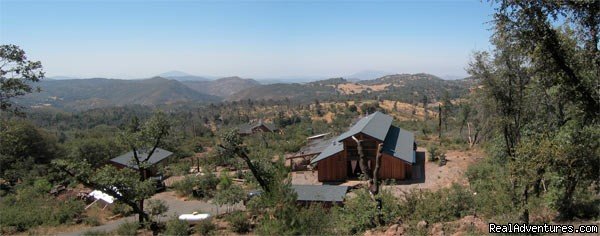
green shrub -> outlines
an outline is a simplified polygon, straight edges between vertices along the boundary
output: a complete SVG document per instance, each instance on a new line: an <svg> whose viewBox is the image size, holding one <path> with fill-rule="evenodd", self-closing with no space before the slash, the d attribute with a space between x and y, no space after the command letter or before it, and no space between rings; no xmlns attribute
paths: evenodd
<svg viewBox="0 0 600 236"><path fill-rule="evenodd" d="M93 216L88 216L83 219L83 223L90 226L99 226L101 224L98 218Z"/></svg>
<svg viewBox="0 0 600 236"><path fill-rule="evenodd" d="M84 203L74 199L60 201L46 193L39 192L35 186L29 185L15 187L17 190L15 194L11 194L1 199L0 200L0 228L2 232L20 232L25 231L30 228L42 225L54 226L62 224L69 224L77 221L84 209Z"/></svg>
<svg viewBox="0 0 600 236"><path fill-rule="evenodd" d="M429 145L427 149L428 155L429 153L428 160L428 161L432 162L437 160L438 159L440 150L438 146L436 145Z"/></svg>
<svg viewBox="0 0 600 236"><path fill-rule="evenodd" d="M77 218L80 216L84 209L84 203L76 199L71 199L62 203L58 209L53 213L53 217L57 225L58 224L64 224L68 223L72 220Z"/></svg>
<svg viewBox="0 0 600 236"><path fill-rule="evenodd" d="M166 235L177 236L182 236L189 235L189 224L176 218L173 218L167 222L164 234Z"/></svg>
<svg viewBox="0 0 600 236"><path fill-rule="evenodd" d="M112 206L111 212L116 215L120 214L121 215L125 217L131 215L133 211L131 207L119 201L116 201Z"/></svg>
<svg viewBox="0 0 600 236"><path fill-rule="evenodd" d="M249 232L251 228L251 224L247 218L245 213L240 211L236 211L227 216L226 219L230 224L232 231L238 233L242 233Z"/></svg>
<svg viewBox="0 0 600 236"><path fill-rule="evenodd" d="M201 235L211 235L216 228L217 228L216 224L213 223L211 219L207 219L199 222L195 225L194 230L197 233Z"/></svg>
<svg viewBox="0 0 600 236"><path fill-rule="evenodd" d="M406 194L404 199L400 203L400 215L402 219L409 219L413 221L418 221L425 220L431 223L435 223L445 221L451 221L474 213L474 199L473 194L462 186L455 184L452 187L438 190L439 191L434 192L427 190L415 190Z"/></svg>
<svg viewBox="0 0 600 236"><path fill-rule="evenodd" d="M139 224L136 222L126 222L118 226L115 232L118 235L136 235L139 228Z"/></svg>
<svg viewBox="0 0 600 236"><path fill-rule="evenodd" d="M477 213L486 217L490 217L517 212L513 205L512 198L510 194L512 190L508 171L506 165L497 162L492 158L487 158L470 166L466 173L470 187L474 194L474 201Z"/></svg>
<svg viewBox="0 0 600 236"><path fill-rule="evenodd" d="M377 208L377 203L371 199L370 193L365 189L360 189L355 191L356 195L355 197L348 199L343 207L335 207L333 210L333 215L336 221L336 228L341 231L336 233L345 235L352 234L356 234L381 225L386 225L395 221L398 217L400 213L400 205L398 201L390 192L385 190L380 192L377 197L381 199L382 205L381 212Z"/></svg>
<svg viewBox="0 0 600 236"><path fill-rule="evenodd" d="M210 172L202 176L187 176L182 180L174 184L173 187L179 196L193 196L201 198L205 198L213 196L220 179Z"/></svg>

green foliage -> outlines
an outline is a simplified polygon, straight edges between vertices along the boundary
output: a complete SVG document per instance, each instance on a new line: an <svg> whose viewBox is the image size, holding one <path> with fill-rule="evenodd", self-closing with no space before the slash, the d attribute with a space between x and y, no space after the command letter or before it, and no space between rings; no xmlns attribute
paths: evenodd
<svg viewBox="0 0 600 236"><path fill-rule="evenodd" d="M154 217L163 215L166 211L167 212L169 207L166 205L165 201L161 200L149 200L147 201L146 202L146 209L149 215L154 216Z"/></svg>
<svg viewBox="0 0 600 236"><path fill-rule="evenodd" d="M234 184L227 187L216 192L214 199L215 203L221 206L227 204L232 205L237 203L243 200L245 196L243 189L238 185Z"/></svg>
<svg viewBox="0 0 600 236"><path fill-rule="evenodd" d="M13 183L17 181L34 176L45 176L49 174L49 163L60 154L60 150L56 138L45 131L36 127L30 122L16 119L0 122L0 167L0 177Z"/></svg>
<svg viewBox="0 0 600 236"><path fill-rule="evenodd" d="M481 161L470 166L466 173L470 187L474 194L474 201L477 213L487 217L492 217L515 213L516 210L512 203L511 188L509 173L506 164L497 163L493 158L489 157Z"/></svg>
<svg viewBox="0 0 600 236"><path fill-rule="evenodd" d="M99 226L101 223L98 217L92 216L87 216L83 219L83 223L86 225L93 226Z"/></svg>
<svg viewBox="0 0 600 236"><path fill-rule="evenodd" d="M113 205L112 206L111 212L116 215L128 216L132 214L133 212L131 207L119 201L115 201Z"/></svg>
<svg viewBox="0 0 600 236"><path fill-rule="evenodd" d="M15 45L0 45L0 59L2 63L0 66L0 92L3 96L0 96L0 111L6 111L20 113L19 107L15 107L14 101L9 100L17 97L33 92L32 82L33 83L37 82L44 78L44 74L41 62L27 60L24 50ZM39 92L40 88L38 86L37 91Z"/></svg>
<svg viewBox="0 0 600 236"><path fill-rule="evenodd" d="M427 151L429 155L428 156L428 161L433 162L438 160L442 152L439 147L439 146L432 144L427 147Z"/></svg>
<svg viewBox="0 0 600 236"><path fill-rule="evenodd" d="M333 209L333 216L335 219L335 225L338 232L335 233L344 235L353 234L357 234L378 226L386 225L396 221L400 215L401 206L402 204L388 191L384 189L377 196L382 202L382 208L380 212L377 208L377 203L371 199L370 193L365 189L358 189L355 196L347 200L343 207L336 207Z"/></svg>
<svg viewBox="0 0 600 236"><path fill-rule="evenodd" d="M220 180L211 172L209 172L204 175L196 176L187 176L183 179L173 184L173 187L178 195L183 196L195 196L201 198L209 198L213 196L217 186Z"/></svg>
<svg viewBox="0 0 600 236"><path fill-rule="evenodd" d="M204 236L207 235L212 235L215 229L216 230L217 229L217 225L213 223L211 219L207 219L199 222L194 226L194 232Z"/></svg>
<svg viewBox="0 0 600 236"><path fill-rule="evenodd" d="M229 223L232 231L238 233L245 233L250 231L251 227L250 221L249 220L244 212L240 211L236 211L231 213L226 217L226 219Z"/></svg>
<svg viewBox="0 0 600 236"><path fill-rule="evenodd" d="M122 235L133 236L137 235L137 232L139 228L139 224L136 222L125 222L118 226L118 227L115 231L116 234L118 235Z"/></svg>
<svg viewBox="0 0 600 236"><path fill-rule="evenodd" d="M167 222L166 225L165 232L164 230L164 235L180 236L184 236L189 235L189 226L187 222L183 221L180 220L175 217Z"/></svg>
<svg viewBox="0 0 600 236"><path fill-rule="evenodd" d="M399 216L400 215L402 219L409 219L413 221L417 221L426 220L427 222L432 223L455 220L467 215L473 214L474 210L473 206L474 200L473 194L462 186L455 184L452 187L438 190L437 192L415 190L408 193L405 197L399 204L401 208Z"/></svg>
<svg viewBox="0 0 600 236"><path fill-rule="evenodd" d="M2 198L0 201L0 227L2 232L10 234L25 231L30 228L42 225L56 226L57 225L74 223L82 214L84 207L84 203L76 199L71 199L64 201L60 201L51 196L46 192L40 192L41 189L25 184L18 185L15 193Z"/></svg>

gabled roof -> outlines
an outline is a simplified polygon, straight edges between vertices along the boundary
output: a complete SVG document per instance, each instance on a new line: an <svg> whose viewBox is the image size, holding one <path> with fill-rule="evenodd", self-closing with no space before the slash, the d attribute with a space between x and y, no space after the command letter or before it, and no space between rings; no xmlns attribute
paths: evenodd
<svg viewBox="0 0 600 236"><path fill-rule="evenodd" d="M363 133L381 141L385 141L384 140L392 122L393 118L390 116L380 112L376 112L361 119L355 124L346 132L342 134L338 137L337 141L341 141L359 133Z"/></svg>
<svg viewBox="0 0 600 236"><path fill-rule="evenodd" d="M405 161L411 163L415 163L414 141L415 141L413 133L397 127L392 125L389 130L384 141L383 152Z"/></svg>
<svg viewBox="0 0 600 236"><path fill-rule="evenodd" d="M291 185L292 189L297 193L297 201L307 201L330 202L342 202L347 192L348 188L347 186L327 185Z"/></svg>
<svg viewBox="0 0 600 236"><path fill-rule="evenodd" d="M311 160L311 164L313 164L324 159L340 152L344 150L343 143L336 141L332 141L318 156Z"/></svg>
<svg viewBox="0 0 600 236"><path fill-rule="evenodd" d="M322 153L331 143L335 141L335 137L327 139L321 138L308 140L307 145L302 147L299 151L294 154L293 156L301 156L314 155Z"/></svg>
<svg viewBox="0 0 600 236"><path fill-rule="evenodd" d="M254 123L250 123L244 124L239 127L239 133L242 133L251 134L253 129L258 128L256 127L264 126L271 131L275 131L278 130L277 126L274 124L270 123L266 123L261 120L257 121L259 122Z"/></svg>
<svg viewBox="0 0 600 236"><path fill-rule="evenodd" d="M135 163L133 151L131 151L126 153L112 159L109 161L116 163L132 168L137 170L138 168L137 164ZM173 154L172 152L160 148L156 148L155 152L152 155L148 161L149 165L153 165L167 158ZM150 150L144 151L139 151L138 149L137 155L140 160L144 160L148 155Z"/></svg>

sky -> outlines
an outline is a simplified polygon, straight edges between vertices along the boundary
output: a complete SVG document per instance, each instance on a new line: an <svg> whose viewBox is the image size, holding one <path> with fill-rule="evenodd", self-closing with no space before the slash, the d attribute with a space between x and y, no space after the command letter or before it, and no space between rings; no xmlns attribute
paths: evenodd
<svg viewBox="0 0 600 236"><path fill-rule="evenodd" d="M466 76L465 68L473 51L490 49L489 39L493 9L489 3L478 1L241 1L116 1L103 0L56 1L0 0L0 44L17 44L26 51L29 59L41 61L47 76L98 77L119 78L146 78L165 72L174 70L196 75L213 76L239 76L247 78L278 78L306 76L326 78L344 76L366 70L373 70L394 73L429 73L441 76Z"/></svg>

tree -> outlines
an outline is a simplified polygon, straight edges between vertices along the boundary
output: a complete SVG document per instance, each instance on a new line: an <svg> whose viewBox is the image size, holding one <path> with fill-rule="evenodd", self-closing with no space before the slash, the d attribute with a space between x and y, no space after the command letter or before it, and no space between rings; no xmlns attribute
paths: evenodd
<svg viewBox="0 0 600 236"><path fill-rule="evenodd" d="M61 153L56 138L45 131L36 127L29 122L20 120L8 120L10 121L0 123L0 177L12 183L15 183L32 176L44 176L48 174L49 170L48 164Z"/></svg>
<svg viewBox="0 0 600 236"><path fill-rule="evenodd" d="M140 224L149 220L149 216L144 210L144 201L155 193L155 182L148 177L149 160L162 143L164 138L169 134L170 122L166 119L165 114L158 112L141 126L138 119L134 116L129 125L120 133L119 140L133 152L132 164L138 167L136 170L128 168L117 169L111 165L106 165L99 169L94 169L90 163L85 160L79 160L65 159L54 161L55 165L86 186L92 188L105 192L123 203L130 206L134 212L138 214L138 220Z"/></svg>
<svg viewBox="0 0 600 236"><path fill-rule="evenodd" d="M250 158L247 153L247 149L243 142L242 138L237 131L234 129L227 132L222 136L221 140L221 144L219 144L219 154L223 156L237 156L243 160L251 171L258 183L264 191L269 192L269 183L264 179L257 166L253 162Z"/></svg>
<svg viewBox="0 0 600 236"><path fill-rule="evenodd" d="M24 50L15 45L0 45L0 111L8 111L20 114L20 110L11 100L12 98L25 95L25 94L33 92L32 82L37 82L44 78L44 74L41 62L27 60ZM37 90L40 90L38 86Z"/></svg>
<svg viewBox="0 0 600 236"><path fill-rule="evenodd" d="M548 185L560 190L559 199L553 204L563 218L572 218L574 214L574 195L578 187L582 188L597 180L600 165L597 157L599 152L598 142L600 106L600 98L596 83L600 77L600 56L598 42L600 2L595 1L500 1L494 19L495 26L492 41L495 47L492 53L479 52L474 55L474 62L469 65L469 72L481 82L486 100L490 101L486 116L491 117L502 137L512 186L513 203L522 210L521 220L528 222L528 200L532 193L540 194L540 185L551 176L556 180Z"/></svg>

